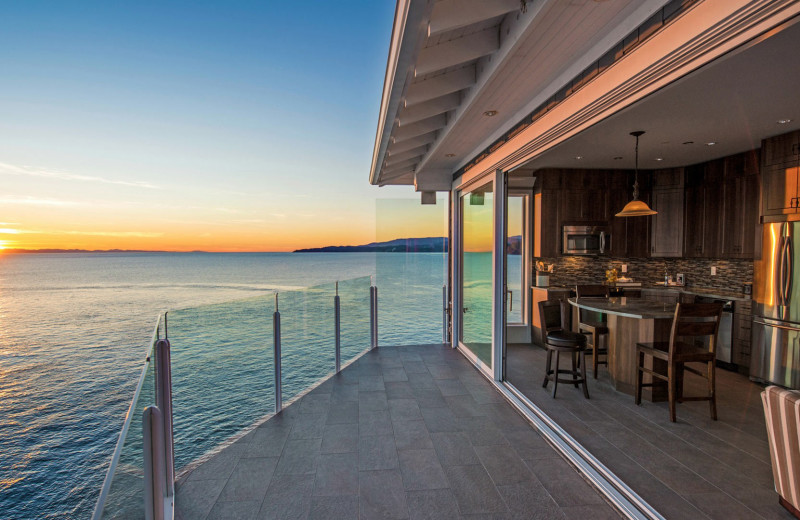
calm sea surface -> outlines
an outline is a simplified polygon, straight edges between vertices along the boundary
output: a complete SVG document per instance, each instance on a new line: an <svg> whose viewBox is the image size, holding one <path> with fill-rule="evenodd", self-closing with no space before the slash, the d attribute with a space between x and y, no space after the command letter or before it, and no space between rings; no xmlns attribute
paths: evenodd
<svg viewBox="0 0 800 520"><path fill-rule="evenodd" d="M380 295L381 345L441 342L441 288L444 281L444 254L307 253L223 254L192 253L188 254L69 254L0 256L0 518L86 518L91 514L137 380L158 312L193 307L191 311L176 312L176 336L180 337L181 316L185 319L184 333L190 338L191 325L230 307L216 305L234 300L267 301L272 293L376 274ZM180 434L188 438L203 438L208 442L189 451L176 449L177 465L202 455L219 439L206 433L207 424L188 422ZM225 379L261 378L262 368L248 374L221 374L227 365L219 364L213 376ZM202 378L179 374L185 395L194 393L189 385ZM303 374L298 370L297 388L318 379L317 373ZM204 348L214 348L219 336L208 334ZM306 317L311 331L318 321L316 315ZM291 353L301 366L306 352ZM225 321L231 330L242 329L231 318ZM351 287L360 291L370 283L362 280ZM173 356L174 371L178 372L179 353ZM250 424L253 418L245 417L239 423ZM242 427L233 420L227 429ZM287 306L293 301L287 292Z"/></svg>

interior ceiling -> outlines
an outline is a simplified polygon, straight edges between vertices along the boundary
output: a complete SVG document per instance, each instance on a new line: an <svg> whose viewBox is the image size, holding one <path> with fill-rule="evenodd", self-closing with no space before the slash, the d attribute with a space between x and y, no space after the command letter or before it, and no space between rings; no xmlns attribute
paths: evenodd
<svg viewBox="0 0 800 520"><path fill-rule="evenodd" d="M639 154L639 168L650 169L691 165L760 147L763 138L781 134L800 128L800 23L795 23L776 34L714 62L651 95L619 113L599 123L526 163L522 170L549 168L633 168L635 139L629 135L631 131L642 130L646 132L640 139ZM776 121L790 119L790 123L780 124ZM705 143L716 142L712 147Z"/></svg>

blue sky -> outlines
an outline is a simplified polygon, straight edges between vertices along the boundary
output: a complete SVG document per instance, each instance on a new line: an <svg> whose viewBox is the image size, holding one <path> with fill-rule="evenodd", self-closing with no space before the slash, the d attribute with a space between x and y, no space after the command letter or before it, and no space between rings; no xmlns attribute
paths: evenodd
<svg viewBox="0 0 800 520"><path fill-rule="evenodd" d="M109 247L175 249L280 250L300 245L291 235L304 237L301 245L369 241L374 237L375 197L413 197L413 188L379 189L367 184L395 3L387 0L354 2L43 2L27 0L0 4L0 68L3 72L0 95L0 230L13 232L0 236L6 247Z"/></svg>

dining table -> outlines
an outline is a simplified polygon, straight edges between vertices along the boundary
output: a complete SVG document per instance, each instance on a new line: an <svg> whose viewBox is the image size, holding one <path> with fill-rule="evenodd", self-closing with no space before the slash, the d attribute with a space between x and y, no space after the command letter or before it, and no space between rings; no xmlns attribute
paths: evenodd
<svg viewBox="0 0 800 520"><path fill-rule="evenodd" d="M638 298L612 297L588 297L576 298L568 298L568 303L575 308L576 314L581 310L604 314L609 331L607 339L608 343L608 374L615 389L634 396L637 372L636 343L668 342L676 305L675 303L649 300ZM643 389L643 399L654 401L663 401L667 399L667 389L666 385ZM667 363L646 355L645 366L659 373L667 374ZM649 382L649 376L645 375L645 382ZM578 319L572 321L577 325Z"/></svg>

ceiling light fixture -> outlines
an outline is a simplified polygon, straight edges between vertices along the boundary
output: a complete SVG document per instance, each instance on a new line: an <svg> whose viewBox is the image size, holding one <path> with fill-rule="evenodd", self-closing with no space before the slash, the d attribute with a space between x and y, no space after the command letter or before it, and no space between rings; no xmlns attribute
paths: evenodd
<svg viewBox="0 0 800 520"><path fill-rule="evenodd" d="M577 160L579 160L583 159L583 156L577 155L579 156L575 156L576 161Z"/></svg>
<svg viewBox="0 0 800 520"><path fill-rule="evenodd" d="M786 124L792 121L792 119L780 119L776 122L779 124Z"/></svg>
<svg viewBox="0 0 800 520"><path fill-rule="evenodd" d="M644 216L657 214L657 212L651 209L645 202L638 200L639 195L638 176L638 153L639 137L645 133L644 131L634 131L629 134L636 138L635 155L635 181L633 185L633 200L624 206L621 212L616 214L617 217L623 217Z"/></svg>
<svg viewBox="0 0 800 520"><path fill-rule="evenodd" d="M663 158L659 157L655 158L656 161L663 161Z"/></svg>
<svg viewBox="0 0 800 520"><path fill-rule="evenodd" d="M450 158L455 157L455 154L451 153L447 153L446 155L445 153L445 157Z"/></svg>
<svg viewBox="0 0 800 520"><path fill-rule="evenodd" d="M495 116L498 112L495 110L488 110L483 113L484 116L491 117Z"/></svg>
<svg viewBox="0 0 800 520"><path fill-rule="evenodd" d="M707 147L708 146L713 146L717 144L716 142L712 141L710 142L705 143Z"/></svg>
<svg viewBox="0 0 800 520"><path fill-rule="evenodd" d="M621 160L624 158L621 156L616 156L612 159L615 160Z"/></svg>
<svg viewBox="0 0 800 520"><path fill-rule="evenodd" d="M685 145L689 145L694 144L694 141L686 141L681 144Z"/></svg>

